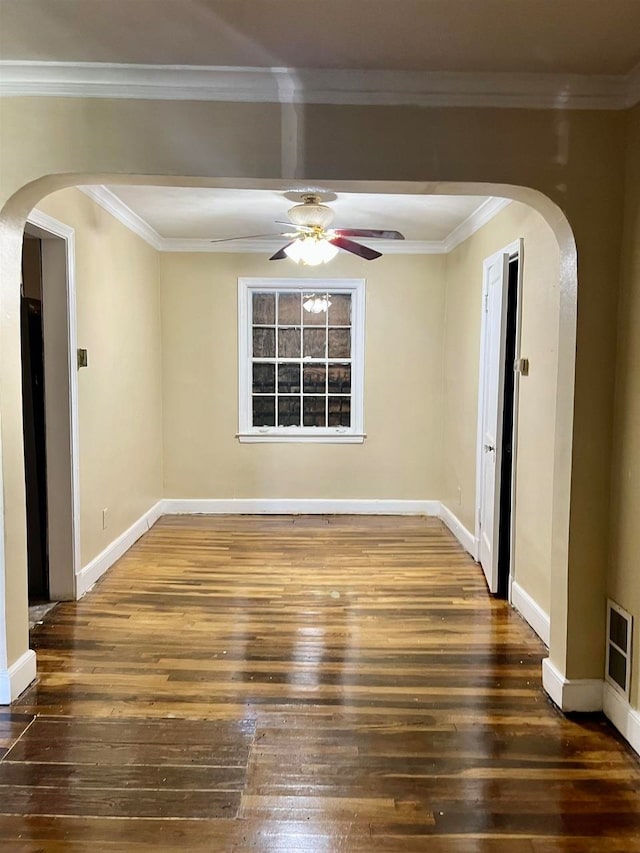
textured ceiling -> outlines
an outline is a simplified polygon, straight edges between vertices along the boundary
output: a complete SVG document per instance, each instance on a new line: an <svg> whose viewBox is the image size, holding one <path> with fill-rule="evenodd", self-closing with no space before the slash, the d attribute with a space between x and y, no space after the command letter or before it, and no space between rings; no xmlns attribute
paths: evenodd
<svg viewBox="0 0 640 853"><path fill-rule="evenodd" d="M640 61L640 0L411 0L186 0L0 0L0 52L3 59L20 59L203 65L484 72L525 72L623 75L629 73Z"/></svg>

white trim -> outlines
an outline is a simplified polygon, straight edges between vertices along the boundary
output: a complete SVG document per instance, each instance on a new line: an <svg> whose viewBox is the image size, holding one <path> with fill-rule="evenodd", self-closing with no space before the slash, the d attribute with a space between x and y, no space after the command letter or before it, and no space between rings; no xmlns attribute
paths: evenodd
<svg viewBox="0 0 640 853"><path fill-rule="evenodd" d="M139 216L115 194L105 186L78 185L78 189L107 211L130 230L158 250L162 250L164 239L144 220Z"/></svg>
<svg viewBox="0 0 640 853"><path fill-rule="evenodd" d="M81 564L80 519L79 431L77 351L78 342L77 337L76 273L75 262L75 229L35 208L27 216L26 225L34 226L65 241L66 249L68 348L70 440L70 449L72 492L71 498L72 509L73 565L68 568L73 576L74 583Z"/></svg>
<svg viewBox="0 0 640 853"><path fill-rule="evenodd" d="M640 713L617 691L609 684L605 682L603 692L603 709L606 716L636 752L640 753Z"/></svg>
<svg viewBox="0 0 640 853"><path fill-rule="evenodd" d="M327 278L314 279L300 276L294 278L238 277L238 437L241 442L287 442L362 443L365 437L364 424L364 401L365 279ZM349 427L256 427L252 425L252 357L251 296L258 291L278 292L291 290L303 292L316 291L344 292L351 295L352 305L351 330L351 423Z"/></svg>
<svg viewBox="0 0 640 853"><path fill-rule="evenodd" d="M440 502L433 500L303 499L278 498L274 499L252 499L232 498L230 499L164 499L163 504L163 514L200 514L204 515L227 514L295 514L318 514L413 515L440 516Z"/></svg>
<svg viewBox="0 0 640 853"><path fill-rule="evenodd" d="M348 444L363 444L367 434L359 434L346 431L346 428L339 428L323 430L318 429L316 434L295 433L287 434L282 427L280 432L272 432L266 429L264 434L252 433L237 433L236 437L240 443L303 443L310 444L314 443L329 444L341 443Z"/></svg>
<svg viewBox="0 0 640 853"><path fill-rule="evenodd" d="M213 66L5 60L1 63L0 96L30 96L255 102L283 103L452 107L490 107L544 109L623 109L632 104L635 90L634 72L626 76L535 73L480 73L472 72L329 69L308 69Z"/></svg>
<svg viewBox="0 0 640 853"><path fill-rule="evenodd" d="M603 681L599 679L578 679L572 680L566 679L552 663L548 657L542 661L542 681L544 689L556 705L564 712L594 712L603 710Z"/></svg>
<svg viewBox="0 0 640 853"><path fill-rule="evenodd" d="M28 649L19 659L6 669L0 671L0 705L8 705L13 701L18 698L35 679L37 674L36 667L36 653L32 650Z"/></svg>
<svg viewBox="0 0 640 853"><path fill-rule="evenodd" d="M510 256L510 261L517 257L518 263L518 277L516 285L516 309L514 355L514 369L512 434L511 438L512 448L510 495L510 539L509 562L509 601L513 603L512 596L512 588L516 566L516 521L517 499L517 465L519 437L519 404L521 372L515 370L515 362L519 362L521 354L523 306L524 266L525 259L524 252L524 238L519 238L517 251ZM546 638L539 634L548 647L551 637L548 632Z"/></svg>
<svg viewBox="0 0 640 853"><path fill-rule="evenodd" d="M449 252L469 238L477 231L491 220L511 203L512 199L495 197L490 197L481 204L461 223L447 236L443 242L445 254Z"/></svg>
<svg viewBox="0 0 640 853"><path fill-rule="evenodd" d="M444 503L440 503L440 508L439 517L458 540L468 553L477 561L478 547L477 539L468 530L451 510L444 504Z"/></svg>
<svg viewBox="0 0 640 853"><path fill-rule="evenodd" d="M500 259L506 256L510 259L518 255L520 261L518 288L522 286L522 262L523 238L518 238L483 261L483 269L480 342L476 440L476 468L475 523L474 532L477 545L477 559L480 560L481 527L480 522L482 506L482 479L484 459L483 444L485 380L486 336L488 315L484 308L488 292L488 276L490 267ZM503 295L504 316L501 324L500 363L501 378L500 387L504 388L504 357L508 287L508 261L504 266ZM496 455L502 444L502 400L499 394L498 403L499 407L498 426L496 441ZM514 501L514 489L513 474L516 470L517 464L516 453L518 444L514 441L512 459L512 480L510 487ZM512 516L511 569L513 571L515 503L512 503ZM519 290L518 323L521 323L522 294ZM514 412L518 399L518 389L517 385L514 389ZM500 467L496 462L496 472L500 472ZM519 335L517 330L517 345L519 347ZM497 572L496 575L496 589L491 592L497 591ZM514 430L517 423L514 419Z"/></svg>
<svg viewBox="0 0 640 853"><path fill-rule="evenodd" d="M283 238L250 238L218 242L208 239L163 237L148 223L128 206L115 192L102 185L80 185L76 187L155 249L162 252L225 253L241 254L254 253L273 253L282 247ZM511 203L512 199L495 197L486 199L443 240L360 240L385 254L447 254L486 224Z"/></svg>
<svg viewBox="0 0 640 853"><path fill-rule="evenodd" d="M512 580L510 587L510 599L511 603L519 612L525 620L545 644L548 647L550 643L550 617L516 580Z"/></svg>
<svg viewBox="0 0 640 853"><path fill-rule="evenodd" d="M145 533L153 526L163 513L164 507L164 501L160 500L84 567L77 575L77 598L81 598L112 565Z"/></svg>

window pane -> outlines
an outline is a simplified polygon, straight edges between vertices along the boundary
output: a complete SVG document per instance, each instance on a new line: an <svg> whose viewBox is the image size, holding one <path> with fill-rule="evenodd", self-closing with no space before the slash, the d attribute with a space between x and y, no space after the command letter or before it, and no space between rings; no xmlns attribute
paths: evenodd
<svg viewBox="0 0 640 853"><path fill-rule="evenodd" d="M325 365L304 365L303 370L303 390L305 393L320 394L324 394L326 390L326 369Z"/></svg>
<svg viewBox="0 0 640 853"><path fill-rule="evenodd" d="M253 325L275 325L275 294L253 293Z"/></svg>
<svg viewBox="0 0 640 853"><path fill-rule="evenodd" d="M351 354L350 347L350 329L329 329L328 334L329 338L328 343L328 354L329 358L349 358Z"/></svg>
<svg viewBox="0 0 640 853"><path fill-rule="evenodd" d="M280 396L278 399L278 426L300 426L300 396Z"/></svg>
<svg viewBox="0 0 640 853"><path fill-rule="evenodd" d="M303 396L303 426L309 426L324 427L326 424L326 397L317 397Z"/></svg>
<svg viewBox="0 0 640 853"><path fill-rule="evenodd" d="M303 354L305 357L322 358L326 356L325 352L326 344L326 328L319 329L313 328L309 329L305 328L304 333L304 350Z"/></svg>
<svg viewBox="0 0 640 853"><path fill-rule="evenodd" d="M267 363L253 363L253 394L262 394L266 393L271 394L275 393L275 365Z"/></svg>
<svg viewBox="0 0 640 853"><path fill-rule="evenodd" d="M342 426L343 427L350 427L351 401L351 397L329 397L328 402L328 425L332 427Z"/></svg>
<svg viewBox="0 0 640 853"><path fill-rule="evenodd" d="M331 428L349 431L355 422L360 423L360 386L357 380L360 364L354 360L353 325L360 317L355 314L355 293L341 290L341 284L336 281L337 292L330 293L331 284L328 280L308 278L270 284L266 280L254 290L251 285L242 310L249 314L249 330L251 339L245 347L250 364L249 413L247 427L269 432L281 430L283 435L296 435L296 428L305 428L310 432ZM620 634L620 628L614 618L611 633ZM304 302L309 303L310 311L304 308ZM353 396L358 390L358 400Z"/></svg>
<svg viewBox="0 0 640 853"><path fill-rule="evenodd" d="M349 394L351 390L351 366L348 364L329 364L328 389L329 393L334 393Z"/></svg>
<svg viewBox="0 0 640 853"><path fill-rule="evenodd" d="M331 294L329 297L331 304L329 308L328 319L329 325L348 326L351 324L351 294Z"/></svg>
<svg viewBox="0 0 640 853"><path fill-rule="evenodd" d="M253 396L253 427L270 426L275 426L275 397L272 396L266 397Z"/></svg>
<svg viewBox="0 0 640 853"><path fill-rule="evenodd" d="M253 328L253 358L275 358L275 329Z"/></svg>
<svg viewBox="0 0 640 853"><path fill-rule="evenodd" d="M303 321L304 325L311 325L322 326L326 325L327 319L327 311L323 310L316 313L305 309L304 304L306 302L311 298L320 300L329 298L326 293L316 293L314 294L307 294L303 297Z"/></svg>
<svg viewBox="0 0 640 853"><path fill-rule="evenodd" d="M278 328L278 358L300 358L300 342L301 332L300 328Z"/></svg>
<svg viewBox="0 0 640 853"><path fill-rule="evenodd" d="M287 393L293 393L300 392L300 364L280 364L278 367L278 391L280 394Z"/></svg>
<svg viewBox="0 0 640 853"><path fill-rule="evenodd" d="M301 293L280 293L278 296L278 325L299 325L301 322Z"/></svg>

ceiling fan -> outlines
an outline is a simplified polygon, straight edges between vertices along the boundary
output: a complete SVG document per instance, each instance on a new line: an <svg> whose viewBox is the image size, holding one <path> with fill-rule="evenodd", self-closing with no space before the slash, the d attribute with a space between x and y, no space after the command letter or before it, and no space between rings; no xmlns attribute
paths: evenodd
<svg viewBox="0 0 640 853"><path fill-rule="evenodd" d="M291 230L269 235L249 235L253 238L282 236L291 239L268 260L280 260L288 257L300 264L314 266L331 260L341 249L356 255L366 260L373 260L382 256L380 252L350 238L357 237L369 239L404 240L403 234L394 230L345 228L335 229L330 228L335 212L326 205L321 203L321 197L313 194L306 194L301 196L301 202L288 210L289 222L277 221L277 224L289 226ZM249 239L249 237L236 237L210 241L214 243L237 239Z"/></svg>

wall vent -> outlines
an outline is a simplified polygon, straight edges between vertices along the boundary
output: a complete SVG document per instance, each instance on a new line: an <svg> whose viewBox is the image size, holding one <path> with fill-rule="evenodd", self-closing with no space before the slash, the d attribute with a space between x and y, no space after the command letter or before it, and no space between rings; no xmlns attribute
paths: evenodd
<svg viewBox="0 0 640 853"><path fill-rule="evenodd" d="M612 686L629 698L631 667L632 621L632 616L626 611L608 598L607 603L607 642L605 678Z"/></svg>

